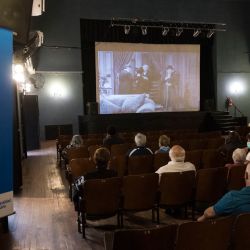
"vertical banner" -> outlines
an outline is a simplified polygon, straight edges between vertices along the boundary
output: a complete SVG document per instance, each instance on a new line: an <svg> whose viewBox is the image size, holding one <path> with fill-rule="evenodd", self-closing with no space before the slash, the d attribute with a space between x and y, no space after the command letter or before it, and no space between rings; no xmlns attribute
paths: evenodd
<svg viewBox="0 0 250 250"><path fill-rule="evenodd" d="M0 157L1 161L0 166L0 218L5 217L13 213L13 101L14 95L13 91L12 70L13 43L12 32L8 30L0 28L0 142Z"/></svg>

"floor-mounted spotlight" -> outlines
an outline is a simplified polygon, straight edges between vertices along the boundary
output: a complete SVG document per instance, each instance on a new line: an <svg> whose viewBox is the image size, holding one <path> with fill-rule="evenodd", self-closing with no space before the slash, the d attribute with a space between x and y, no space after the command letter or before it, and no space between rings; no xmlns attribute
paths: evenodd
<svg viewBox="0 0 250 250"><path fill-rule="evenodd" d="M194 29L193 37L197 37L201 34L201 30L199 29L195 30Z"/></svg>
<svg viewBox="0 0 250 250"><path fill-rule="evenodd" d="M214 30L209 30L207 34L207 38L211 38L215 32Z"/></svg>
<svg viewBox="0 0 250 250"><path fill-rule="evenodd" d="M143 26L141 27L142 35L147 35L147 27L146 26Z"/></svg>
<svg viewBox="0 0 250 250"><path fill-rule="evenodd" d="M183 28L178 28L176 31L176 37L179 37L182 33L183 32Z"/></svg>
<svg viewBox="0 0 250 250"><path fill-rule="evenodd" d="M128 35L130 31L130 26L129 25L125 25L124 27L124 31L125 35Z"/></svg>
<svg viewBox="0 0 250 250"><path fill-rule="evenodd" d="M162 36L166 36L168 34L169 30L169 28L167 27L163 27L162 32Z"/></svg>

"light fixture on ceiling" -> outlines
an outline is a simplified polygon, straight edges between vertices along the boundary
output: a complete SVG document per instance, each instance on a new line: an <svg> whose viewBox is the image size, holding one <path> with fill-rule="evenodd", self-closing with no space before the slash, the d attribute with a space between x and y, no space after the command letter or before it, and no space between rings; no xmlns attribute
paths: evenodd
<svg viewBox="0 0 250 250"><path fill-rule="evenodd" d="M182 33L183 32L183 28L178 28L176 31L176 37L179 37Z"/></svg>
<svg viewBox="0 0 250 250"><path fill-rule="evenodd" d="M193 37L197 37L201 34L201 30L199 29L195 30L194 29Z"/></svg>
<svg viewBox="0 0 250 250"><path fill-rule="evenodd" d="M124 31L125 35L128 35L130 31L130 26L129 25L125 25L124 27Z"/></svg>
<svg viewBox="0 0 250 250"><path fill-rule="evenodd" d="M142 35L147 35L147 27L145 26L141 26Z"/></svg>
<svg viewBox="0 0 250 250"><path fill-rule="evenodd" d="M209 30L207 34L207 38L211 38L215 32L214 30Z"/></svg>
<svg viewBox="0 0 250 250"><path fill-rule="evenodd" d="M166 36L168 34L169 30L169 28L167 27L163 27L162 32L162 36Z"/></svg>

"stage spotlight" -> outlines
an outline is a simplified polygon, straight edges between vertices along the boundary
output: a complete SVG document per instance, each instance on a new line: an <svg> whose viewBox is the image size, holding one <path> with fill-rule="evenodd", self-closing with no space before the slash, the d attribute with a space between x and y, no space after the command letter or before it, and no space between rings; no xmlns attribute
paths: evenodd
<svg viewBox="0 0 250 250"><path fill-rule="evenodd" d="M178 28L176 32L176 37L178 37L182 34L183 30L183 28Z"/></svg>
<svg viewBox="0 0 250 250"><path fill-rule="evenodd" d="M214 30L209 30L207 34L207 38L211 38L215 32Z"/></svg>
<svg viewBox="0 0 250 250"><path fill-rule="evenodd" d="M146 26L143 26L141 27L142 35L147 35L147 27Z"/></svg>
<svg viewBox="0 0 250 250"><path fill-rule="evenodd" d="M130 31L130 26L129 25L125 25L124 27L124 31L125 35L128 35Z"/></svg>
<svg viewBox="0 0 250 250"><path fill-rule="evenodd" d="M201 31L200 29L196 29L198 30L194 30L193 37L198 37L200 35Z"/></svg>
<svg viewBox="0 0 250 250"><path fill-rule="evenodd" d="M162 32L162 36L166 36L168 34L169 30L169 28L167 27L163 27Z"/></svg>

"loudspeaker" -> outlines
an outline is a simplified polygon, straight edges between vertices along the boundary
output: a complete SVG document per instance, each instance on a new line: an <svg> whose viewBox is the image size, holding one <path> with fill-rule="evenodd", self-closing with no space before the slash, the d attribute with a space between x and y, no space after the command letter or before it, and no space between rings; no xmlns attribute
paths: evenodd
<svg viewBox="0 0 250 250"><path fill-rule="evenodd" d="M88 102L87 105L87 114L90 115L94 115L98 114L98 103L96 102Z"/></svg>
<svg viewBox="0 0 250 250"><path fill-rule="evenodd" d="M17 35L13 37L15 42L23 44L27 43L28 39L28 35L30 24L32 9L33 0L0 0L0 27L6 28L11 30L14 31Z"/></svg>

